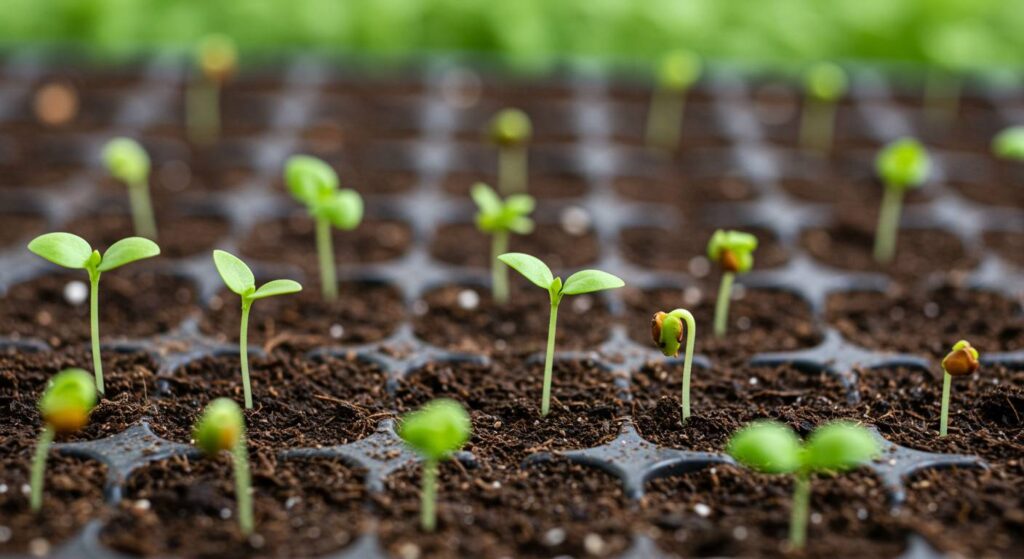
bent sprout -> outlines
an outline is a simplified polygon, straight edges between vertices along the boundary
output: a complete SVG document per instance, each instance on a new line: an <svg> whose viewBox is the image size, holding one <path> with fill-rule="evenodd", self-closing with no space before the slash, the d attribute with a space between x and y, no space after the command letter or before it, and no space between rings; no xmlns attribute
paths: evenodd
<svg viewBox="0 0 1024 559"><path fill-rule="evenodd" d="M686 342L682 386L682 418L684 422L690 415L690 381L696 330L694 316L687 309L676 309L668 313L658 311L652 319L652 338L664 355L677 358L685 333Z"/></svg>
<svg viewBox="0 0 1024 559"><path fill-rule="evenodd" d="M714 335L718 338L724 337L727 329L729 304L735 275L749 272L754 264L753 251L758 247L758 240L754 235L738 231L716 230L709 241L707 248L707 254L710 260L719 264L723 272L715 309L714 324Z"/></svg>

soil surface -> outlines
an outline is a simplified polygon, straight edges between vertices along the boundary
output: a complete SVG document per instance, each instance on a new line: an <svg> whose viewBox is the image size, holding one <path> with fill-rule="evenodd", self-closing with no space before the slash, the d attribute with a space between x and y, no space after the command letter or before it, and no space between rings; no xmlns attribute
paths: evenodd
<svg viewBox="0 0 1024 559"><path fill-rule="evenodd" d="M540 223L531 234L525 235L510 234L508 252L525 252L543 260L553 271L569 274L579 268L596 262L599 257L599 244L595 234L591 231L575 234L558 225ZM474 224L457 223L444 225L438 228L430 248L431 255L437 260L458 266L491 267L491 236L479 231ZM516 274L510 268L508 274Z"/></svg>
<svg viewBox="0 0 1024 559"><path fill-rule="evenodd" d="M543 199L556 198L577 198L585 196L587 189L586 181L581 174L569 171L557 172L543 172L531 170L527 182L527 192L534 197ZM467 198L473 185L479 182L483 182L489 185L497 191L499 184L496 171L473 172L463 171L454 171L447 174L441 185L447 193L459 198Z"/></svg>
<svg viewBox="0 0 1024 559"><path fill-rule="evenodd" d="M995 250L1001 258L1015 265L1020 268L1024 268L1024 232L994 231L985 233L984 238L986 245Z"/></svg>
<svg viewBox="0 0 1024 559"><path fill-rule="evenodd" d="M617 176L611 180L618 195L631 200L669 205L679 208L687 216L698 220L707 217L701 214L704 209L729 203L754 201L758 196L757 190L747 178L739 176L690 177L676 173L673 168L662 166L660 172L657 168L649 174Z"/></svg>
<svg viewBox="0 0 1024 559"><path fill-rule="evenodd" d="M708 241L717 229L702 226L686 228L682 231L675 231L660 227L638 226L624 229L620 231L623 252L626 259L642 267L668 271L683 272L698 278L705 277L712 273L712 266L706 257ZM775 234L766 229L746 227L735 228L754 235L758 238L758 247L754 253L755 269L768 269L786 264L789 257L788 251L780 245Z"/></svg>
<svg viewBox="0 0 1024 559"><path fill-rule="evenodd" d="M181 258L204 254L208 255L228 234L230 227L227 221L214 215L190 215L172 211L158 211L155 217L158 235L157 241L161 251L159 258ZM87 240L96 248L102 251L117 241L127 237L140 235L134 230L131 216L126 213L115 213L104 211L98 213L91 213L73 221L61 229L78 235Z"/></svg>

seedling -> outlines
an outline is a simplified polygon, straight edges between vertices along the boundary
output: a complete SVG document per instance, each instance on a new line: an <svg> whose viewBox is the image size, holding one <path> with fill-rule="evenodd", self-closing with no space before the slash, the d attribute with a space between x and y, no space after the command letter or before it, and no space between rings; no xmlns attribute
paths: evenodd
<svg viewBox="0 0 1024 559"><path fill-rule="evenodd" d="M965 340L960 340L953 347L951 352L945 356L941 363L943 371L943 386L940 419L940 436L946 436L948 429L948 413L952 376L965 376L975 373L979 368L979 352Z"/></svg>
<svg viewBox="0 0 1024 559"><path fill-rule="evenodd" d="M30 242L27 248L32 252L53 263L67 268L87 270L90 282L90 314L91 346L95 377L96 388L100 395L104 394L104 384L101 359L99 336L98 288L101 274L115 269L129 263L159 255L161 250L153 241L139 237L130 237L117 241L101 255L99 251L94 249L82 238L70 233L58 232L41 235Z"/></svg>
<svg viewBox="0 0 1024 559"><path fill-rule="evenodd" d="M806 97L801 119L800 136L801 144L804 149L826 152L832 144L837 100L843 96L847 88L847 76L841 67L833 63L821 62L810 67L804 75L804 82Z"/></svg>
<svg viewBox="0 0 1024 559"><path fill-rule="evenodd" d="M476 223L479 230L492 236L491 251L492 295L497 303L504 304L508 301L508 269L499 262L498 257L508 251L509 233L528 234L533 231L534 223L528 216L535 208L535 201L531 196L524 194L511 195L503 201L489 186L483 183L476 183L470 193L478 208Z"/></svg>
<svg viewBox="0 0 1024 559"><path fill-rule="evenodd" d="M30 504L32 512L39 512L42 504L42 495L46 462L50 447L56 435L78 431L88 423L89 415L97 400L96 389L88 373L81 369L74 368L62 370L52 378L39 401L39 407L44 423L44 427L37 444L30 477Z"/></svg>
<svg viewBox="0 0 1024 559"><path fill-rule="evenodd" d="M197 145L208 145L216 142L220 134L220 91L225 82L234 74L237 68L237 52L234 42L226 35L214 34L201 39L196 52L196 63L200 74L192 84L187 95L187 123L190 140Z"/></svg>
<svg viewBox="0 0 1024 559"><path fill-rule="evenodd" d="M550 397L558 306L564 295L576 295L623 287L624 281L609 273L597 270L583 270L573 274L563 283L560 277L554 277L549 267L540 260L530 255L521 253L507 253L498 257L499 260L517 271L537 286L547 290L550 297L550 313L542 395L541 416L548 415L550 408Z"/></svg>
<svg viewBox="0 0 1024 559"><path fill-rule="evenodd" d="M714 326L714 333L717 338L721 338L725 336L727 328L729 306L732 288L736 274L748 273L754 264L753 252L758 246L758 239L752 234L736 231L716 230L709 241L707 248L708 257L721 266L723 273L715 309Z"/></svg>
<svg viewBox="0 0 1024 559"><path fill-rule="evenodd" d="M271 280L257 289L253 272L242 260L224 250L213 250L213 259L219 274L227 287L241 297L241 321L239 339L240 360L243 383L245 409L252 409L252 401L247 348L247 332L249 313L254 300L299 292L302 288L298 282L286 279Z"/></svg>
<svg viewBox="0 0 1024 559"><path fill-rule="evenodd" d="M997 157L1007 160L1024 162L1024 125L1019 125L1006 128L996 135L993 140L992 145L993 152Z"/></svg>
<svg viewBox="0 0 1024 559"><path fill-rule="evenodd" d="M157 239L157 230L150 197L149 184L150 160L144 148L134 140L127 138L115 138L107 143L103 151L103 158L110 174L128 187L129 198L134 231L137 235L155 240Z"/></svg>
<svg viewBox="0 0 1024 559"><path fill-rule="evenodd" d="M807 442L803 445L790 427L771 421L757 421L745 427L733 435L727 449L728 454L741 463L760 472L775 474L794 474L795 480L789 534L789 544L794 549L801 549L805 546L810 493L810 475L817 472L832 472L852 469L876 457L880 451L877 440L867 429L851 423L837 422L820 427L813 432Z"/></svg>
<svg viewBox="0 0 1024 559"><path fill-rule="evenodd" d="M399 429L398 435L424 459L421 492L421 527L426 532L433 532L436 527L436 503L438 466L440 461L448 459L452 453L462 448L470 437L472 428L470 417L461 404L451 399L437 399L426 404L419 410L405 416Z"/></svg>
<svg viewBox="0 0 1024 559"><path fill-rule="evenodd" d="M241 532L247 536L253 532L254 524L250 474L245 429L245 421L241 410L233 400L226 398L218 398L208 404L203 414L192 430L196 447L206 455L211 456L226 450L232 453L238 521Z"/></svg>
<svg viewBox="0 0 1024 559"><path fill-rule="evenodd" d="M687 91L700 76L702 69L701 61L696 54L685 50L675 50L662 57L657 69L655 86L652 96L646 126L646 140L649 147L659 149L669 153L674 152L678 147L680 139Z"/></svg>
<svg viewBox="0 0 1024 559"><path fill-rule="evenodd" d="M344 230L351 230L357 227L362 220L364 207L362 198L356 191L349 189L339 189L339 181L336 172L325 162L317 158L304 155L297 155L289 158L286 164L284 178L293 197L306 206L316 225L316 241L320 272L322 293L325 300L334 302L337 298L337 286L331 226Z"/></svg>
<svg viewBox="0 0 1024 559"><path fill-rule="evenodd" d="M499 191L506 196L517 193L525 193L527 189L527 146L532 134L532 127L531 122L527 114L519 109L509 108L500 111L491 119L489 133L491 141L498 146L499 152L498 171Z"/></svg>
<svg viewBox="0 0 1024 559"><path fill-rule="evenodd" d="M690 385L692 362L695 338L695 321L693 316L688 310L679 308L667 313L659 311L654 316L652 320L652 338L664 355L677 358L685 332L686 340L682 386L682 420L685 421L690 415Z"/></svg>
<svg viewBox="0 0 1024 559"><path fill-rule="evenodd" d="M903 197L907 190L920 187L927 178L930 171L930 161L926 150L920 142L911 138L903 138L886 145L876 158L876 171L884 184L884 192L877 225L873 257L880 264L889 264L894 257Z"/></svg>

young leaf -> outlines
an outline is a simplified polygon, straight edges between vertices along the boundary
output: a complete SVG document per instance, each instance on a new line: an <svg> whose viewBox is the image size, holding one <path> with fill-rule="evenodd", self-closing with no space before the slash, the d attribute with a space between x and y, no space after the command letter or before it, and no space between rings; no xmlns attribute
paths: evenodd
<svg viewBox="0 0 1024 559"><path fill-rule="evenodd" d="M683 91L689 88L700 76L702 68L701 60L695 53L682 49L668 52L661 60L657 70L657 79L659 86L671 91Z"/></svg>
<svg viewBox="0 0 1024 559"><path fill-rule="evenodd" d="M106 144L103 150L103 159L111 175L121 181L131 186L144 183L148 178L150 170L150 161L148 155L142 146L132 139L122 137L113 139Z"/></svg>
<svg viewBox="0 0 1024 559"><path fill-rule="evenodd" d="M743 428L732 437L726 452L738 461L754 469L768 473L788 473L798 470L801 466L801 446L796 434L788 427L772 421L760 421Z"/></svg>
<svg viewBox="0 0 1024 559"><path fill-rule="evenodd" d="M239 295L245 295L255 290L255 278L250 268L241 260L235 256L223 250L213 250L213 256L214 262L218 272L229 289Z"/></svg>
<svg viewBox="0 0 1024 559"><path fill-rule="evenodd" d="M461 448L469 438L471 430L471 420L463 406L454 400L446 399L440 399L429 402L420 409L407 415L400 426L398 434L407 444L425 457L431 459L441 459L446 457L452 452Z"/></svg>
<svg viewBox="0 0 1024 559"><path fill-rule="evenodd" d="M319 209L320 213L337 228L344 230L351 230L358 226L362 219L364 211L363 201L361 197L355 190L345 189L338 192L323 202Z"/></svg>
<svg viewBox="0 0 1024 559"><path fill-rule="evenodd" d="M554 280L552 272L546 264L537 258L527 254L521 253L508 253L498 256L499 260L517 271L537 286L549 290Z"/></svg>
<svg viewBox="0 0 1024 559"><path fill-rule="evenodd" d="M44 421L59 433L74 432L85 426L88 421L89 414L95 405L97 399L95 386L92 377L82 369L70 368L61 371L52 378L39 401L39 408Z"/></svg>
<svg viewBox="0 0 1024 559"><path fill-rule="evenodd" d="M583 270L573 274L566 280L561 292L566 295L575 295L623 287L626 284L619 278L609 273L598 270Z"/></svg>
<svg viewBox="0 0 1024 559"><path fill-rule="evenodd" d="M929 157L926 149L920 142L912 138L902 138L887 145L879 152L875 162L877 174L885 181L886 186L902 190L919 187L928 177L931 166Z"/></svg>
<svg viewBox="0 0 1024 559"><path fill-rule="evenodd" d="M30 251L53 263L64 267L76 269L85 268L90 259L93 251L88 242L74 234L58 232L41 235L32 240L27 247Z"/></svg>
<svg viewBox="0 0 1024 559"><path fill-rule="evenodd" d="M841 97L846 91L848 82L847 77L842 67L830 62L820 62L808 68L804 75L804 83L807 94L811 97L819 100L829 102L834 101Z"/></svg>
<svg viewBox="0 0 1024 559"><path fill-rule="evenodd" d="M135 261L160 255L160 249L158 245L149 239L138 237L129 237L117 241L106 250L98 267L99 272L106 272Z"/></svg>
<svg viewBox="0 0 1024 559"><path fill-rule="evenodd" d="M285 168L285 181L290 191L295 198L306 205L316 205L322 199L333 191L338 189L339 181L336 172L325 162L315 157L303 155L294 155L287 160Z"/></svg>
<svg viewBox="0 0 1024 559"><path fill-rule="evenodd" d="M838 422L815 429L805 447L804 466L811 470L827 470L840 471L852 468L875 457L879 451L879 445L875 438L868 430L854 424L845 422Z"/></svg>
<svg viewBox="0 0 1024 559"><path fill-rule="evenodd" d="M271 281L261 286L257 290L247 297L250 300L255 300L280 295L295 293L301 291L302 287L298 282L286 279L280 279Z"/></svg>
<svg viewBox="0 0 1024 559"><path fill-rule="evenodd" d="M244 433L244 418L240 407L232 400L228 398L218 398L209 404L193 429L193 437L197 447L207 455L211 455L223 450L232 450Z"/></svg>
<svg viewBox="0 0 1024 559"><path fill-rule="evenodd" d="M1004 129L993 138L992 145L993 151L998 157L1011 160L1024 161L1024 125L1018 125Z"/></svg>
<svg viewBox="0 0 1024 559"><path fill-rule="evenodd" d="M519 145L528 141L532 134L532 126L529 116L521 110L513 108L507 108L498 112L492 119L490 125L490 132L491 140L496 144L503 146Z"/></svg>
<svg viewBox="0 0 1024 559"><path fill-rule="evenodd" d="M502 202L498 195L487 185L483 183L477 183L472 187L471 194L472 198L480 210L484 214L494 214L502 211Z"/></svg>

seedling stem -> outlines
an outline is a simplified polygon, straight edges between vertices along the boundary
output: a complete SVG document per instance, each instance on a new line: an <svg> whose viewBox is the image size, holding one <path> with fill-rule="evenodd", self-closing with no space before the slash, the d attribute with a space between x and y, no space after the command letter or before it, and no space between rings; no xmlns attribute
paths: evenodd
<svg viewBox="0 0 1024 559"><path fill-rule="evenodd" d="M887 145L880 151L875 161L876 171L883 184L884 189L875 236L873 255L877 263L884 264L891 262L895 254L903 196L908 189L920 187L927 178L930 171L930 162L925 148L916 140L909 138L902 138Z"/></svg>
<svg viewBox="0 0 1024 559"><path fill-rule="evenodd" d="M731 291L735 277L735 273L727 271L723 273L717 298L714 323L714 333L717 338L723 338L727 332L728 314L731 295Z"/></svg>
<svg viewBox="0 0 1024 559"><path fill-rule="evenodd" d="M30 504L32 512L37 512L41 511L45 469L47 457L51 446L55 436L55 431L48 423L44 428L38 441L32 465L30 483L31 489Z"/></svg>
<svg viewBox="0 0 1024 559"><path fill-rule="evenodd" d="M874 248L874 257L876 261L882 263L891 262L894 257L897 237L902 206L903 192L895 188L888 188L884 190L876 232L876 240Z"/></svg>
<svg viewBox="0 0 1024 559"><path fill-rule="evenodd" d="M943 385L940 418L940 437L946 437L948 430L948 414L952 377L969 375L977 371L980 367L978 351L965 340L960 340L953 347L950 353L942 360L943 378Z"/></svg>
<svg viewBox="0 0 1024 559"><path fill-rule="evenodd" d="M144 182L129 184L128 190L134 230L138 235L155 240L157 239L157 229L152 207L149 190L149 185Z"/></svg>
<svg viewBox="0 0 1024 559"><path fill-rule="evenodd" d="M802 470L795 476L795 483L789 531L789 544L796 549L801 549L805 546L809 507L810 493L810 479L808 471Z"/></svg>
<svg viewBox="0 0 1024 559"><path fill-rule="evenodd" d="M550 410L550 398L553 370L553 359L554 353L556 332L558 307L560 302L560 297L557 301L553 296L551 305L549 321L549 330L547 339L547 343L542 393L542 399L541 416L547 416Z"/></svg>
<svg viewBox="0 0 1024 559"><path fill-rule="evenodd" d="M251 390L249 367L247 351L247 333L250 310L253 302L243 297L241 307L241 314L239 340L239 344L241 371L243 382L244 401L245 409L251 409L253 406Z"/></svg>
<svg viewBox="0 0 1024 559"><path fill-rule="evenodd" d="M497 257L507 252L509 240L507 231L495 231L492 236L491 257L491 267L493 295L496 302L503 305L507 303L509 295L508 280L508 272L507 267L501 265Z"/></svg>
<svg viewBox="0 0 1024 559"><path fill-rule="evenodd" d="M674 309L671 313L657 312L652 320L652 336L654 341L666 356L677 357L685 330L686 340L681 400L682 404L682 418L684 422L690 415L690 384L696 327L694 317L687 309Z"/></svg>
<svg viewBox="0 0 1024 559"><path fill-rule="evenodd" d="M243 534L247 535L251 534L254 528L254 521L251 490L251 479L249 467L247 446L244 433L238 439L232 450L232 458L235 480L235 488L240 529Z"/></svg>
<svg viewBox="0 0 1024 559"><path fill-rule="evenodd" d="M105 394L105 390L101 356L98 307L98 291L100 276L100 271L90 268L88 272L90 283L90 316L91 348L95 379L96 388L100 395Z"/></svg>
<svg viewBox="0 0 1024 559"><path fill-rule="evenodd" d="M436 528L436 508L437 488L438 460L431 458L427 458L423 463L421 495L421 527L426 532L433 532Z"/></svg>
<svg viewBox="0 0 1024 559"><path fill-rule="evenodd" d="M331 223L325 217L316 217L316 240L319 263L322 292L324 299L328 301L336 301L338 296L331 227Z"/></svg>

